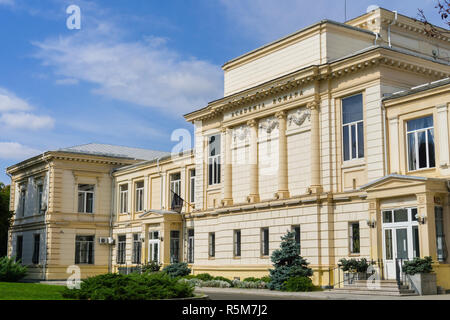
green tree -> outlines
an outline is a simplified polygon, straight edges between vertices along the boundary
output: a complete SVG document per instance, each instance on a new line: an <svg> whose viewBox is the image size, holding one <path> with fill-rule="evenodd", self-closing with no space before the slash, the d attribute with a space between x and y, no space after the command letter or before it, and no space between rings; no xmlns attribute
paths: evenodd
<svg viewBox="0 0 450 320"><path fill-rule="evenodd" d="M0 257L5 256L7 252L8 230L10 225L10 221L13 214L9 211L10 191L10 185L6 186L0 182Z"/></svg>
<svg viewBox="0 0 450 320"><path fill-rule="evenodd" d="M295 232L287 232L282 238L281 236L282 241L280 245L280 249L274 251L271 256L271 260L273 263L274 269L269 270L271 280L267 287L272 290L284 290L284 283L293 277L309 277L313 275L313 270L308 267L308 263L304 258L299 255L299 246L295 239Z"/></svg>

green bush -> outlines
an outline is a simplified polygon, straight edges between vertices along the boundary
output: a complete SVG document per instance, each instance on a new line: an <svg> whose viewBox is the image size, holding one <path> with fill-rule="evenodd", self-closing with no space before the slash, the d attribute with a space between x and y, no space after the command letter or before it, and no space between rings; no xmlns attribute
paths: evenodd
<svg viewBox="0 0 450 320"><path fill-rule="evenodd" d="M344 272L348 271L354 273L354 272L363 273L367 272L367 270L370 264L368 262L364 257L360 260L358 260L353 258L348 260L344 258L343 258L339 260L338 266L341 267Z"/></svg>
<svg viewBox="0 0 450 320"><path fill-rule="evenodd" d="M165 267L162 271L172 277L181 277L189 275L191 272L191 270L185 262L180 262L182 263L174 263L169 265Z"/></svg>
<svg viewBox="0 0 450 320"><path fill-rule="evenodd" d="M229 279L222 276L217 276L212 280L217 280L226 282L230 284L230 285L232 284L232 280Z"/></svg>
<svg viewBox="0 0 450 320"><path fill-rule="evenodd" d="M256 282L261 281L261 279L254 277L248 277L242 280L245 282Z"/></svg>
<svg viewBox="0 0 450 320"><path fill-rule="evenodd" d="M432 258L429 256L422 258L417 257L415 258L411 261L404 261L402 268L405 273L409 275L413 275L419 273L431 273L432 271Z"/></svg>
<svg viewBox="0 0 450 320"><path fill-rule="evenodd" d="M143 265L142 266L142 273L157 272L160 270L161 266L162 265L155 261L150 261L152 262L148 262Z"/></svg>
<svg viewBox="0 0 450 320"><path fill-rule="evenodd" d="M20 261L16 262L14 258L9 258L7 256L0 258L0 282L16 282L26 276L27 272L27 267L21 265Z"/></svg>
<svg viewBox="0 0 450 320"><path fill-rule="evenodd" d="M65 288L61 295L66 298L88 300L145 300L164 299L192 297L194 288L191 284L185 282L181 282L167 274L162 272L155 273L133 274L128 275L116 274L106 274L88 278L81 283L80 289L71 289Z"/></svg>
<svg viewBox="0 0 450 320"><path fill-rule="evenodd" d="M305 277L300 276L296 277L292 277L287 280L284 284L282 290L285 291L293 292L297 292L301 291L302 292L312 291L316 288L315 287L312 282L312 281L309 277Z"/></svg>
<svg viewBox="0 0 450 320"><path fill-rule="evenodd" d="M270 276L265 276L260 279L260 280L268 284L271 280Z"/></svg>
<svg viewBox="0 0 450 320"><path fill-rule="evenodd" d="M213 276L207 273L202 273L195 276L198 280L199 279L203 281L207 281L215 279L214 278Z"/></svg>

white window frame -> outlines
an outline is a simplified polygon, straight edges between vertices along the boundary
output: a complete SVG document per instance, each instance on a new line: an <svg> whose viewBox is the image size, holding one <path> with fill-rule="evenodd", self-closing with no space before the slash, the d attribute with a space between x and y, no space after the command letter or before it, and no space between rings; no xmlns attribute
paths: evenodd
<svg viewBox="0 0 450 320"><path fill-rule="evenodd" d="M214 258L215 256L215 247L216 241L215 236L215 232L210 232L208 235L208 254L209 258ZM214 240L214 241L211 240L215 239Z"/></svg>
<svg viewBox="0 0 450 320"><path fill-rule="evenodd" d="M233 256L236 257L241 257L242 253L242 231L239 229L237 229L233 231ZM239 232L239 236L238 238L238 234Z"/></svg>
<svg viewBox="0 0 450 320"><path fill-rule="evenodd" d="M44 190L44 186L42 182L38 182L36 186L37 197L38 213L39 215L42 211L43 198Z"/></svg>
<svg viewBox="0 0 450 320"><path fill-rule="evenodd" d="M117 240L117 253L116 262L119 266L120 265L126 264L127 248L126 249L127 240L127 236L124 234L119 234ZM120 239L123 237L125 239L124 241L120 241ZM120 256L120 260L119 262L119 258Z"/></svg>
<svg viewBox="0 0 450 320"><path fill-rule="evenodd" d="M407 152L406 150L407 156L407 164L408 172L410 172L427 169L434 168L436 167L436 151L435 154L435 165L432 167L430 167L430 160L428 144L429 141L428 130L431 129L435 132L434 127L434 117L433 119L433 126L414 130L408 131L407 127L408 119L406 122L406 140ZM426 142L426 156L427 166L420 168L419 165L419 151L418 136L420 132L425 132ZM410 154L409 137L410 133L414 135L415 148L414 152L416 164L416 169L410 169L411 160L409 156ZM424 116L423 119L430 116ZM415 120L414 118L410 120ZM436 143L434 146L436 147Z"/></svg>
<svg viewBox="0 0 450 320"><path fill-rule="evenodd" d="M143 181L139 181L135 183L136 189L135 195L136 197L135 208L136 212L142 212L144 209L144 183ZM140 183L142 183L142 187L138 187L136 186Z"/></svg>
<svg viewBox="0 0 450 320"><path fill-rule="evenodd" d="M128 214L128 184L123 184L119 185L119 213L122 214ZM127 189L126 190L122 190L123 186L124 187L126 186Z"/></svg>
<svg viewBox="0 0 450 320"><path fill-rule="evenodd" d="M208 185L211 186L216 185L221 183L221 150L222 146L221 141L220 144L220 150L218 150L217 154L213 156L211 156L210 144L209 140L210 142L211 137L215 136L220 141L222 135L218 134L214 134L209 136L208 137L208 170L207 168L208 176ZM209 176L210 174L209 166L212 165L212 169L211 171L212 177ZM211 184L210 182L211 179Z"/></svg>
<svg viewBox="0 0 450 320"><path fill-rule="evenodd" d="M189 169L190 179L190 185L189 189L190 193L190 200L191 204L194 203L195 203L195 176L196 174L195 169L191 169L190 171Z"/></svg>
<svg viewBox="0 0 450 320"><path fill-rule="evenodd" d="M169 208L172 204L173 198L174 195L173 192L177 194L180 198L181 196L181 172L177 172L170 174L169 178L170 182L170 199ZM178 174L179 175L179 179L173 179L174 176Z"/></svg>
<svg viewBox="0 0 450 320"><path fill-rule="evenodd" d="M348 223L349 229L349 246L350 254L357 255L359 255L361 252L361 232L360 223L357 221L352 221ZM358 237L359 239L359 251L355 253L355 249L353 245L353 225L357 225L358 227L359 233Z"/></svg>
<svg viewBox="0 0 450 320"><path fill-rule="evenodd" d="M91 264L91 265L95 263L95 236L93 235L76 235L75 240L76 247L75 248L75 263L76 265L83 264ZM86 255L84 258L82 254L83 252L82 247L80 246L85 245L87 246ZM77 240L77 237L92 237L92 240ZM92 260L90 262L89 259L89 251L91 251ZM79 252L77 252L77 243L79 246ZM77 259L77 253L78 255L78 262L76 261Z"/></svg>
<svg viewBox="0 0 450 320"><path fill-rule="evenodd" d="M187 231L188 239L188 246L187 250L188 252L187 261L189 263L194 263L195 259L194 259L195 241L195 232L193 228L189 228ZM188 231L192 230L193 231L193 235L189 235L190 232Z"/></svg>
<svg viewBox="0 0 450 320"><path fill-rule="evenodd" d="M364 98L362 93L358 93L350 96L347 96L341 99L341 103L342 125L342 158L345 162L349 161L353 161L359 159L363 159L365 156L365 150L363 150L363 156L359 155L358 123L362 123L362 138L364 143ZM362 110L363 118L360 120L349 122L344 124L343 114L344 110L344 100L357 95L362 95ZM349 159L345 160L344 128L346 127L348 127L348 145ZM353 126L355 127L356 151L356 155L357 156L353 157L352 152L352 136L351 132Z"/></svg>
<svg viewBox="0 0 450 320"><path fill-rule="evenodd" d="M269 227L264 227L260 229L261 235L261 246L260 250L261 256L269 256L270 254L270 232ZM267 230L267 236L265 236L265 230Z"/></svg>
<svg viewBox="0 0 450 320"><path fill-rule="evenodd" d="M77 194L77 199L78 213L86 213L93 214L95 211L95 185L91 184L78 184L77 187L78 187ZM92 212L87 212L87 196L88 194L92 194ZM93 191L87 191L81 190L79 189L80 185L88 185L93 187ZM78 202L78 198L81 192L82 195L83 193L83 207L81 212L79 206Z"/></svg>
<svg viewBox="0 0 450 320"><path fill-rule="evenodd" d="M24 217L25 215L26 197L27 188L22 185L22 186L19 187L19 201L18 206L20 206L19 215L20 213L19 217Z"/></svg>

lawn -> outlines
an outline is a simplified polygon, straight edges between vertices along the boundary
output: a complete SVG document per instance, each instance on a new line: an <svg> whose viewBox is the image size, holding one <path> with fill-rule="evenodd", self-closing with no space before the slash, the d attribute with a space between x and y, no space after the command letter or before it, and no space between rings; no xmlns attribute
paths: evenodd
<svg viewBox="0 0 450 320"><path fill-rule="evenodd" d="M29 283L20 283L4 282L0 282L0 300L65 300L60 293L65 287L57 285L52 285Z"/></svg>

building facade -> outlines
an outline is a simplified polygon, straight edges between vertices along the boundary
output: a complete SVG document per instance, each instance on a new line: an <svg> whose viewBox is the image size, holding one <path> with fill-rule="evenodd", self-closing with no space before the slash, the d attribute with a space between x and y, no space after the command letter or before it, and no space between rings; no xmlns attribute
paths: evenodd
<svg viewBox="0 0 450 320"><path fill-rule="evenodd" d="M187 261L195 273L206 272L231 278L266 275L271 267L270 254L279 246L280 238L288 230L294 231L301 248L300 254L308 260L314 271L313 282L324 286L336 283L338 259L353 257L370 259L385 279L395 279L396 267L402 260L432 255L439 286L450 289L450 266L447 253L449 225L449 133L448 104L450 100L449 38L443 36L431 39L426 36L420 23L410 18L379 8L343 24L325 20L243 55L224 64L224 97L186 115L185 119L194 124L195 148L182 154L158 157L142 162L117 164L111 175L113 182L109 189L112 206L110 213L111 244L99 244L97 239L93 240L95 248L109 248L109 272L155 260L165 265L178 261ZM16 245L14 226L11 232L11 249ZM17 216L21 205L11 202ZM14 170L9 168L13 181L17 180Z"/></svg>

